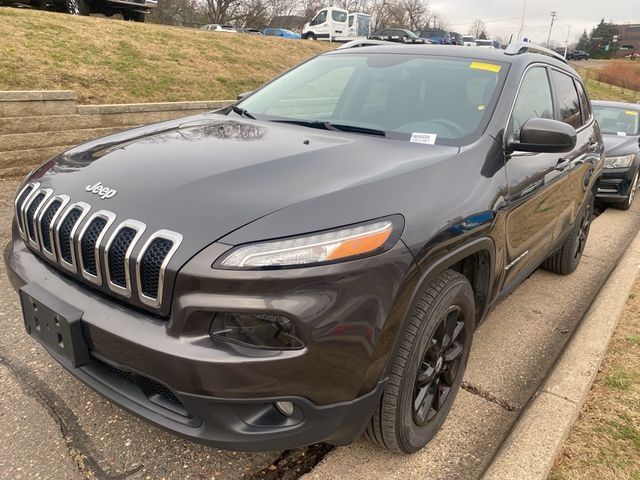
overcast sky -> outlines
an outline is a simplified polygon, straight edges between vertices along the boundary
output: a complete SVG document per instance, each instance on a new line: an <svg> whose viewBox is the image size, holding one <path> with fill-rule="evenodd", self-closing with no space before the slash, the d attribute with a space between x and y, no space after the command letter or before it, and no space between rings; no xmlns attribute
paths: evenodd
<svg viewBox="0 0 640 480"><path fill-rule="evenodd" d="M586 27L588 33L602 18L615 23L640 23L640 0L526 0L524 35L535 43L546 43L551 18L550 11L555 10L558 15L552 31L552 41L563 45L567 37L569 26L571 25L570 42L576 41ZM481 18L485 23L490 36L501 36L507 41L512 33L515 39L520 28L524 0L432 0L430 3L431 9L438 12L454 31L466 34L474 18Z"/></svg>

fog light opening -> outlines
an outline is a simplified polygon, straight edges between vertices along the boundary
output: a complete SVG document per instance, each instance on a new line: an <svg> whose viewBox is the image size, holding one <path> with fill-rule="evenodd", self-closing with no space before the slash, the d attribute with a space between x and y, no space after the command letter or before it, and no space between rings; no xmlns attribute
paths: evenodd
<svg viewBox="0 0 640 480"><path fill-rule="evenodd" d="M290 319L281 315L261 314L221 313L216 313L209 328L211 337L256 348L274 349L283 350L304 348L304 346L296 329L294 322Z"/></svg>
<svg viewBox="0 0 640 480"><path fill-rule="evenodd" d="M286 401L278 401L274 403L274 404L277 410L282 414L288 417L292 416L294 412L294 407L292 402Z"/></svg>

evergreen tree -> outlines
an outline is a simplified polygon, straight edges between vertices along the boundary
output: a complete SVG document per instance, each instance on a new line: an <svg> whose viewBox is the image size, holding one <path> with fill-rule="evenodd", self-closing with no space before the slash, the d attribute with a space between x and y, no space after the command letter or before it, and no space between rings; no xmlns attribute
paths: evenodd
<svg viewBox="0 0 640 480"><path fill-rule="evenodd" d="M580 37L576 46L576 50L582 50L587 51L589 46L590 40L590 38L585 29Z"/></svg>

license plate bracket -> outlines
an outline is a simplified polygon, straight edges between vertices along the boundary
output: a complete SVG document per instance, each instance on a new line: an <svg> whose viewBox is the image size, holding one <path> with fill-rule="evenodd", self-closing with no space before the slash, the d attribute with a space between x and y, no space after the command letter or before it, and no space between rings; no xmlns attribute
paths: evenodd
<svg viewBox="0 0 640 480"><path fill-rule="evenodd" d="M38 284L32 283L22 287L19 292L22 308L25 327L28 334L48 349L54 353L57 359L71 368L75 368L89 364L89 350L82 333L82 326L81 321L83 312L58 298L53 295Z"/></svg>

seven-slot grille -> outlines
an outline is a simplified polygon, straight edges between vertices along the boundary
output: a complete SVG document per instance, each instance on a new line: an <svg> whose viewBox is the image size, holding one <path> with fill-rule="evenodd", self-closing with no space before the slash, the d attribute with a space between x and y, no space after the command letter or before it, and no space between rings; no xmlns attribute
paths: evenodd
<svg viewBox="0 0 640 480"><path fill-rule="evenodd" d="M39 188L39 183L29 183L18 194L15 201L16 217L20 234L27 245L40 252L49 260L71 272L80 275L94 284L107 286L111 291L128 298L132 297L132 285L136 283L138 297L142 303L158 309L162 304L165 272L169 261L182 241L181 234L167 230L159 230L152 233L135 258L131 254L147 227L139 221L129 219L120 223L110 232L117 216L113 212L101 210L90 215L91 206L83 202L69 203L69 197L65 195L52 196L52 189ZM130 268L131 261L135 261L135 269Z"/></svg>

